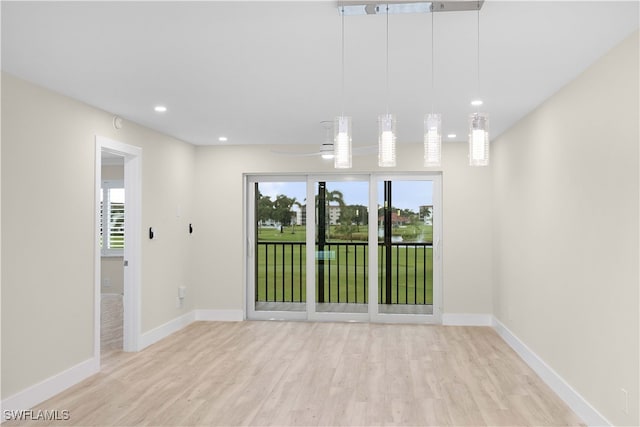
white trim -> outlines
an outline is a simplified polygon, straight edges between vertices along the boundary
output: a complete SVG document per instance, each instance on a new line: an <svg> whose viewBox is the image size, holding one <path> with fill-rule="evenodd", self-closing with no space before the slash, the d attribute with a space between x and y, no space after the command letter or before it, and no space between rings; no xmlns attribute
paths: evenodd
<svg viewBox="0 0 640 427"><path fill-rule="evenodd" d="M313 209L306 208L306 233L305 237L306 265L306 313L307 319L311 320L316 310L316 279L315 275L316 263L315 259L316 245L316 239L315 235L316 225L316 212L315 191L316 183L311 175L306 175L307 195L307 201L313 201Z"/></svg>
<svg viewBox="0 0 640 427"><path fill-rule="evenodd" d="M472 313L444 313L442 316L442 324L452 326L494 326L492 314Z"/></svg>
<svg viewBox="0 0 640 427"><path fill-rule="evenodd" d="M514 334L501 322L496 318L494 318L494 328L498 334L525 362L586 424L590 426L611 426L612 424L585 399L541 358L535 353L521 340Z"/></svg>
<svg viewBox="0 0 640 427"><path fill-rule="evenodd" d="M140 337L140 350L141 350L159 341L184 328L195 321L196 316L194 310L189 312L144 333Z"/></svg>
<svg viewBox="0 0 640 427"><path fill-rule="evenodd" d="M195 321L229 321L233 322L238 321L244 321L244 314L243 310L233 309L198 309L194 311L195 315L194 316Z"/></svg>
<svg viewBox="0 0 640 427"><path fill-rule="evenodd" d="M60 393L70 387L99 372L100 368L99 364L99 360L94 357L78 364L70 368L25 389L5 399L0 403L3 410L3 415L0 422L4 422L4 411L9 410L26 410L31 408Z"/></svg>
<svg viewBox="0 0 640 427"><path fill-rule="evenodd" d="M399 324L405 324L409 323L414 324L426 324L441 325L441 320L432 314L408 314L386 313L380 313L370 321L374 323Z"/></svg>
<svg viewBox="0 0 640 427"><path fill-rule="evenodd" d="M303 321L308 320L306 311L278 311L254 310L251 315L242 320L271 320L294 321Z"/></svg>
<svg viewBox="0 0 640 427"><path fill-rule="evenodd" d="M140 319L141 303L140 289L141 277L141 207L142 187L141 163L142 149L137 147L96 135L95 144L95 234L94 301L94 358L100 359L100 297L101 289L100 266L101 257L99 243L100 221L99 215L100 209L100 200L102 153L105 152L123 157L124 161L124 182L127 201L127 218L125 224L125 239L124 260L128 261L128 267L124 269L124 288L123 301L124 311L123 334L123 350L128 351L139 351L141 327Z"/></svg>
<svg viewBox="0 0 640 427"><path fill-rule="evenodd" d="M250 319L256 318L255 304L253 300L253 295L255 295L255 263L254 258L256 241L254 241L256 233L255 210L254 211L256 194L254 187L255 181L246 175L243 175L243 213L244 217L243 238L243 262L246 266L243 269L243 293L244 309L243 318Z"/></svg>
<svg viewBox="0 0 640 427"><path fill-rule="evenodd" d="M94 201L94 255L95 259L94 266L94 344L93 357L98 360L98 370L100 369L101 335L101 263L102 253L99 240L100 232L100 207L101 203L100 200L102 179L102 147L96 136L95 147L95 180L94 184L95 188Z"/></svg>
<svg viewBox="0 0 640 427"><path fill-rule="evenodd" d="M123 337L123 351L137 351L141 348L139 342L141 331L141 264L142 228L141 224L142 206L142 178L141 163L142 149L130 145L120 151L126 153L124 170L125 180L125 195L127 202L127 216L125 220L125 237L124 260L128 261L128 266L124 268L124 289L123 304L124 308Z"/></svg>
<svg viewBox="0 0 640 427"><path fill-rule="evenodd" d="M370 319L376 319L379 314L378 285L378 270L379 266L378 255L378 250L368 250L368 278L375 278L376 286L368 286L368 311ZM378 228L379 226L378 209L368 209L368 248L378 248ZM368 207L373 206L377 206L378 202L377 185L378 179L373 173L369 177L369 192Z"/></svg>
<svg viewBox="0 0 640 427"><path fill-rule="evenodd" d="M242 272L242 282L245 286L242 286L243 298L243 319L248 319L255 309L255 305L249 301L249 295L255 294L255 283L253 279L250 280L249 277L253 278L255 269L254 262L249 262L250 257L252 259L255 252L254 232L255 222L255 210L250 208L255 205L250 200L255 200L254 187L249 185L247 174L243 174L243 196L242 201L243 223L242 231L243 251L242 257L244 265Z"/></svg>

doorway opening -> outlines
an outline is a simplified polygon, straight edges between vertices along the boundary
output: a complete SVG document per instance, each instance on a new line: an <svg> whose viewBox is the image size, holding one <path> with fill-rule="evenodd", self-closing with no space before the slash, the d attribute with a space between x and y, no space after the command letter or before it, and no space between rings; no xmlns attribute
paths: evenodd
<svg viewBox="0 0 640 427"><path fill-rule="evenodd" d="M141 214L141 178L140 169L142 149L103 137L96 136L95 179L95 268L94 329L94 358L100 361L102 344L114 350L139 351L140 321L140 280ZM105 318L113 325L112 336L104 335L105 341L101 342L102 335L103 303L114 311L112 319ZM121 295L122 331L121 338L117 336L119 319L118 294ZM112 295L103 299L103 290ZM121 174L122 180L115 175L109 176L110 173Z"/></svg>
<svg viewBox="0 0 640 427"><path fill-rule="evenodd" d="M126 210L126 197L124 183L124 156L113 154L104 150L101 154L100 224L100 247L101 251L100 268L101 293L100 298L100 339L101 357L105 357L110 352L123 350L123 340L124 308L123 304L124 290L124 261Z"/></svg>

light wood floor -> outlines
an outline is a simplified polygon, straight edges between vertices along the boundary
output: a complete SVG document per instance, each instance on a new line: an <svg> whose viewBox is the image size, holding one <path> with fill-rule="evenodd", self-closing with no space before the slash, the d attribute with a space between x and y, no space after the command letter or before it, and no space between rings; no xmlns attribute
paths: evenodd
<svg viewBox="0 0 640 427"><path fill-rule="evenodd" d="M71 420L57 425L155 425L159 426L252 425L304 426L327 425L373 426L378 425L534 426L583 425L565 405L490 328L356 323L266 322L246 321L233 323L197 322L139 353L114 352L103 358L103 371L40 405L34 409L70 410ZM46 425L42 421L30 425Z"/></svg>
<svg viewBox="0 0 640 427"><path fill-rule="evenodd" d="M115 350L122 350L123 346L123 296L120 294L101 294L101 351L103 354Z"/></svg>

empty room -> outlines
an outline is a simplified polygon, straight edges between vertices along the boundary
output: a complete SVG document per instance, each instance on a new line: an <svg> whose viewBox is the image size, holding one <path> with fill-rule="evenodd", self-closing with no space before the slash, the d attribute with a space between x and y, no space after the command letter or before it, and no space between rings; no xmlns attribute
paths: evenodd
<svg viewBox="0 0 640 427"><path fill-rule="evenodd" d="M6 426L261 425L288 426L640 426L640 3L636 1L355 1L41 1L1 1L0 375L1 423Z"/></svg>

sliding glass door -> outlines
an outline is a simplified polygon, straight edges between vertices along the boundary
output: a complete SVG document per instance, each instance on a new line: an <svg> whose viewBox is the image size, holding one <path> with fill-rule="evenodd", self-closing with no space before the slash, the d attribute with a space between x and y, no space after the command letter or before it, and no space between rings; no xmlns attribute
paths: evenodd
<svg viewBox="0 0 640 427"><path fill-rule="evenodd" d="M250 301L247 312L250 318L273 318L273 313L278 313L278 318L302 319L306 317L306 211L305 207L306 185L306 177L273 177L249 180L248 185L248 200L250 225L247 229L248 241L247 265Z"/></svg>
<svg viewBox="0 0 640 427"><path fill-rule="evenodd" d="M313 180L315 204L315 258L314 262L315 276L315 300L314 311L320 319L329 317L336 319L360 319L365 320L368 315L368 267L369 257L368 238L369 234L368 217L369 183L366 177L344 177L341 181L332 176L331 180L319 178Z"/></svg>
<svg viewBox="0 0 640 427"><path fill-rule="evenodd" d="M337 175L323 176L250 176L246 177L247 211L247 317L255 319L298 319L397 322L440 322L441 222L441 181L439 175L387 176L377 174Z"/></svg>
<svg viewBox="0 0 640 427"><path fill-rule="evenodd" d="M378 314L389 314L433 315L434 287L434 220L435 216L434 201L434 180L397 178L378 180ZM436 238L439 231L436 227Z"/></svg>

